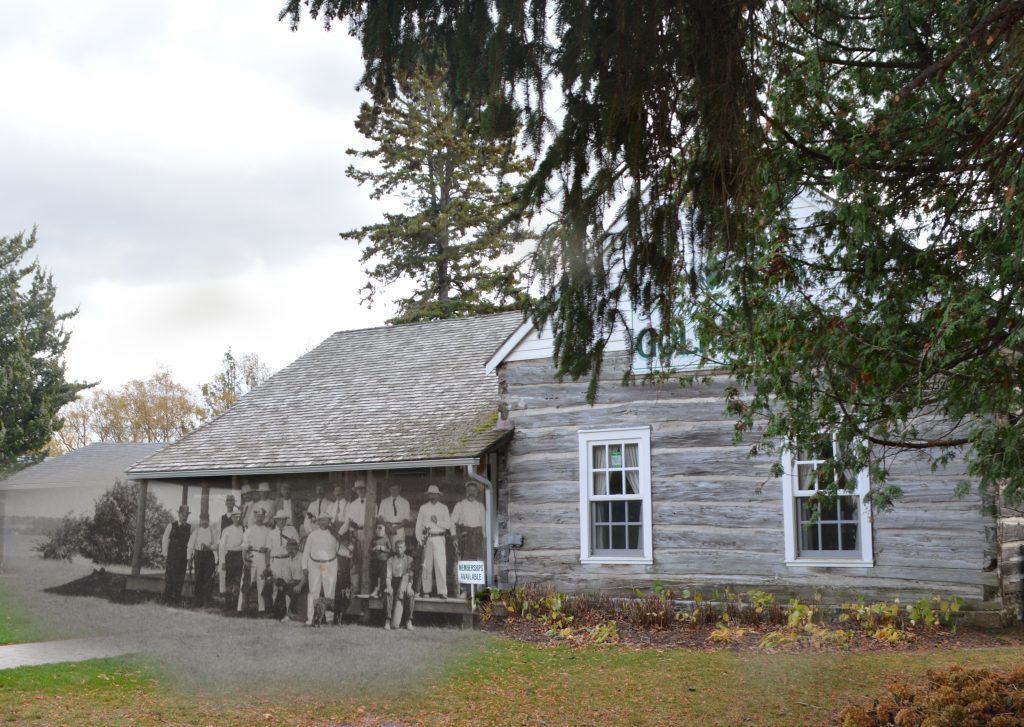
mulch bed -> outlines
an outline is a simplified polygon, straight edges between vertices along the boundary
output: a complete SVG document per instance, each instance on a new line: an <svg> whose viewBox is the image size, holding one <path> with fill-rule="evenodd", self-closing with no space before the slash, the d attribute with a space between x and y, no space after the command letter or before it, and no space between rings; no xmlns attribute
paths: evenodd
<svg viewBox="0 0 1024 727"><path fill-rule="evenodd" d="M1024 627L989 630L961 626L955 630L916 628L907 630L908 640L893 644L872 638L870 634L856 631L848 644L843 646L813 645L808 638L781 647L773 651L833 651L837 650L859 652L882 651L886 652L899 651L913 652L955 648L979 648L1024 645ZM765 651L758 645L767 632L783 627L761 625L753 628L735 641L725 643L712 641L709 637L716 626L710 624L700 625L677 624L665 629L638 629L625 621L617 620L619 643L638 648L682 648L712 651L718 650ZM515 618L495 618L481 624L481 630L497 635L534 644L553 645L566 643L565 639L547 635L548 626L538 621Z"/></svg>

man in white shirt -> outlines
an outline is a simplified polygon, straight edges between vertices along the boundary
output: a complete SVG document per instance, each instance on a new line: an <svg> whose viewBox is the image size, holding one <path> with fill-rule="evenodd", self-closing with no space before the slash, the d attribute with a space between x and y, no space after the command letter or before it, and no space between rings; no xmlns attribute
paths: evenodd
<svg viewBox="0 0 1024 727"><path fill-rule="evenodd" d="M209 518L208 514L201 514L199 527L192 530L187 547L187 556L194 566L194 592L193 607L202 608L206 606L211 580L215 566L215 556L214 551L217 546L215 534L209 523Z"/></svg>
<svg viewBox="0 0 1024 727"><path fill-rule="evenodd" d="M259 483L256 496L257 500L257 507L263 508L264 514L264 523L268 528L272 527L272 518L277 511L276 504L276 500L273 496L269 482L264 481Z"/></svg>
<svg viewBox="0 0 1024 727"><path fill-rule="evenodd" d="M268 538L271 531L264 523L265 510L257 505L254 509L254 524L246 530L243 540L243 548L249 558L249 565L250 583L255 583L257 587L257 599L258 613L262 615L266 612L267 607L264 590L268 568ZM245 592L240 600L239 609L244 612L248 599L248 592Z"/></svg>
<svg viewBox="0 0 1024 727"><path fill-rule="evenodd" d="M334 502L325 496L325 486L322 482L315 485L315 499L309 503L306 512L306 517L302 525L302 534L307 536L317 528L317 521L321 512L329 512L333 518L334 512Z"/></svg>
<svg viewBox="0 0 1024 727"><path fill-rule="evenodd" d="M302 589L306 579L306 575L303 569L302 554L299 549L298 543L289 541L287 545L288 556L277 569L279 574L275 581L274 610L274 617L286 622L292 614L300 600Z"/></svg>
<svg viewBox="0 0 1024 727"><path fill-rule="evenodd" d="M273 512L284 510L287 516L287 520L286 525L295 527L293 503L290 494L290 487L289 483L285 481L280 483L279 488L279 495L275 502L275 508Z"/></svg>
<svg viewBox="0 0 1024 727"><path fill-rule="evenodd" d="M479 486L474 482L470 481L465 484L466 497L455 505L452 511L451 517L455 530L458 552L461 560L484 560L484 535L485 513L484 505L479 499Z"/></svg>
<svg viewBox="0 0 1024 727"><path fill-rule="evenodd" d="M288 543L298 543L298 534L294 527L287 524L287 511L279 510L275 515L275 526L268 536L267 541L269 550L270 568L275 579L284 578L286 563L289 556L288 549Z"/></svg>
<svg viewBox="0 0 1024 727"><path fill-rule="evenodd" d="M353 485L355 492L355 499L345 504L342 527L348 530L351 549L350 578L350 585L353 593L362 593L361 587L361 563L366 554L363 539L367 508L366 495L367 486L364 480L357 480Z"/></svg>
<svg viewBox="0 0 1024 727"><path fill-rule="evenodd" d="M422 576L422 595L429 595L436 584L437 594L442 599L448 598L446 572L447 564L446 551L446 536L453 530L448 507L439 502L440 491L437 485L429 485L427 492L429 501L421 506L418 512L416 524L416 536L423 549Z"/></svg>
<svg viewBox="0 0 1024 727"><path fill-rule="evenodd" d="M320 598L327 598L333 602L335 595L335 583L337 575L337 563L338 541L330 529L332 515L326 511L321 513L318 519L318 528L307 537L303 552L302 563L309 585L309 592L307 602L307 625L312 626L316 601Z"/></svg>
<svg viewBox="0 0 1024 727"><path fill-rule="evenodd" d="M247 484L243 484L240 491L242 518L242 525L243 529L251 526L254 521L253 511L255 506L253 489L251 485Z"/></svg>
<svg viewBox="0 0 1024 727"><path fill-rule="evenodd" d="M230 612L238 598L244 567L243 547L244 533L242 526L242 511L237 509L232 511L232 523L221 531L219 546L219 557L220 567L224 577L225 587L224 592L225 596L224 607L225 613Z"/></svg>
<svg viewBox="0 0 1024 727"><path fill-rule="evenodd" d="M237 511L241 516L241 512L236 505L237 500L233 490L226 496L225 501L226 513L220 517L220 526L217 532L217 539L219 540L224 530L232 524L233 514ZM219 586L219 591L222 596L227 592L226 572L223 563L222 555L219 560L220 567L218 568Z"/></svg>
<svg viewBox="0 0 1024 727"><path fill-rule="evenodd" d="M406 528L412 525L410 505L407 499L400 495L400 485L393 482L390 486L390 496L382 499L378 508L377 516L378 522L383 523L392 549L398 541L404 541L406 536Z"/></svg>

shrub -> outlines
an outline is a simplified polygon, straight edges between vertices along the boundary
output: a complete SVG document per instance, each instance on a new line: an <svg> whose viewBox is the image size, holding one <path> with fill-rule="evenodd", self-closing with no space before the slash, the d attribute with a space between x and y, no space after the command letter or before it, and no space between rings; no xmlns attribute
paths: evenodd
<svg viewBox="0 0 1024 727"><path fill-rule="evenodd" d="M131 563L133 551L137 504L137 491L135 485L117 480L111 488L97 499L92 520L81 553L101 565L115 564L126 565ZM149 567L159 567L163 565L163 556L161 552L161 542L164 530L173 518L170 512L160 504L152 493L147 493L145 535L141 565Z"/></svg>
<svg viewBox="0 0 1024 727"><path fill-rule="evenodd" d="M567 596L562 607L565 612L579 622L600 622L617 611L616 605L608 595L600 592L584 592Z"/></svg>
<svg viewBox="0 0 1024 727"><path fill-rule="evenodd" d="M1024 669L1003 673L982 669L968 669L954 667L942 671L929 670L924 684L912 684L897 682L889 686L888 693L874 700L871 705L849 705L840 712L841 723L846 727L871 727L894 724L909 727L924 725L939 727L979 727L983 725L1002 727L1024 727Z"/></svg>
<svg viewBox="0 0 1024 727"><path fill-rule="evenodd" d="M73 555L81 555L103 565L127 565L131 563L134 546L137 499L137 486L117 480L111 488L96 500L92 517L67 515L48 540L36 546L35 550L44 558L70 560ZM158 502L153 493L147 493L145 536L141 565L148 567L163 566L161 547L163 532L172 519L171 513Z"/></svg>
<svg viewBox="0 0 1024 727"><path fill-rule="evenodd" d="M39 553L43 559L62 560L71 561L74 555L81 554L87 531L91 521L88 516L74 516L70 514L64 516L61 522L49 535L47 539L33 546L33 550Z"/></svg>
<svg viewBox="0 0 1024 727"><path fill-rule="evenodd" d="M635 593L635 598L625 601L621 606L622 617L635 627L643 629L664 629L669 627L676 619L675 593L670 589L663 586L660 582L656 582L650 593L645 594L638 588Z"/></svg>

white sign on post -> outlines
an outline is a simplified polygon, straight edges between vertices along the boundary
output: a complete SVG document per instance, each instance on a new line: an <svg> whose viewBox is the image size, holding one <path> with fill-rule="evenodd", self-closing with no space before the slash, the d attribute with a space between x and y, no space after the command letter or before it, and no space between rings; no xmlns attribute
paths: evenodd
<svg viewBox="0 0 1024 727"><path fill-rule="evenodd" d="M464 561L460 560L458 563L458 572L460 584L470 584L470 597L471 611L475 611L475 587L478 585L484 586L486 582L485 571L485 565L483 561Z"/></svg>
<svg viewBox="0 0 1024 727"><path fill-rule="evenodd" d="M459 583L463 584L478 585L485 585L486 581L485 576L485 565L483 561L466 561L460 560L458 564Z"/></svg>

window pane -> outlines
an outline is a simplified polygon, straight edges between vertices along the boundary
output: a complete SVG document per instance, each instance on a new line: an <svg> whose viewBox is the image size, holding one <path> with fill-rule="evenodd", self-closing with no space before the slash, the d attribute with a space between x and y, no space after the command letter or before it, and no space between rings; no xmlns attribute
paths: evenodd
<svg viewBox="0 0 1024 727"><path fill-rule="evenodd" d="M824 521L833 521L837 520L838 510L838 506L836 500L832 498L823 499L820 506L820 519Z"/></svg>
<svg viewBox="0 0 1024 727"><path fill-rule="evenodd" d="M628 521L632 523L640 523L641 519L642 501L636 500L638 501L631 501L627 503L628 517Z"/></svg>
<svg viewBox="0 0 1024 727"><path fill-rule="evenodd" d="M845 524L841 526L842 538L842 550L849 551L855 551L859 549L857 539L858 525L854 524Z"/></svg>
<svg viewBox="0 0 1024 727"><path fill-rule="evenodd" d="M798 516L801 523L815 523L819 520L817 502L809 498L802 498L799 502Z"/></svg>
<svg viewBox="0 0 1024 727"><path fill-rule="evenodd" d="M618 501L618 502L607 503L611 506L611 522L624 523L626 520L625 514L626 506L625 502Z"/></svg>
<svg viewBox="0 0 1024 727"><path fill-rule="evenodd" d="M609 489L608 494L615 495L619 495L623 494L623 473L620 471L613 471L608 473L609 481Z"/></svg>
<svg viewBox="0 0 1024 727"><path fill-rule="evenodd" d="M614 468L620 468L623 466L622 457L622 446L618 444L608 445L609 455L609 467Z"/></svg>
<svg viewBox="0 0 1024 727"><path fill-rule="evenodd" d="M821 550L830 551L839 550L839 526L832 524L821 524Z"/></svg>
<svg viewBox="0 0 1024 727"><path fill-rule="evenodd" d="M640 494L640 474L638 470L625 470L626 486L626 494L630 494L635 495Z"/></svg>
<svg viewBox="0 0 1024 727"><path fill-rule="evenodd" d="M593 448L593 467L602 469L607 467L606 452L606 447L603 445L595 445Z"/></svg>
<svg viewBox="0 0 1024 727"><path fill-rule="evenodd" d="M592 504L593 508L593 517L595 523L605 523L609 522L609 507L610 503L606 502L597 502Z"/></svg>
<svg viewBox="0 0 1024 727"><path fill-rule="evenodd" d="M603 472L596 472L592 474L593 480L593 495L608 495L607 480L607 473Z"/></svg>
<svg viewBox="0 0 1024 727"><path fill-rule="evenodd" d="M639 465L638 450L639 448L637 443L627 443L624 448L625 456L624 466L630 468L637 468Z"/></svg>
<svg viewBox="0 0 1024 727"><path fill-rule="evenodd" d="M640 541L642 528L639 526L630 526L628 529L628 548L634 550L640 550L641 548Z"/></svg>
<svg viewBox="0 0 1024 727"><path fill-rule="evenodd" d="M815 524L802 524L800 530L800 547L801 551L815 551L819 550L818 539L818 526Z"/></svg>
<svg viewBox="0 0 1024 727"><path fill-rule="evenodd" d="M606 550L610 548L610 544L609 531L607 526L595 526L593 530L593 544L592 548L595 550Z"/></svg>
<svg viewBox="0 0 1024 727"><path fill-rule="evenodd" d="M612 541L611 548L617 550L626 549L626 526L611 526L611 535Z"/></svg>
<svg viewBox="0 0 1024 727"><path fill-rule="evenodd" d="M851 520L855 521L859 521L859 497L855 496L843 496L839 498L841 513L841 519L849 521Z"/></svg>
<svg viewBox="0 0 1024 727"><path fill-rule="evenodd" d="M800 464L798 467L798 489L803 490L812 490L816 488L816 483L815 466L808 464Z"/></svg>

